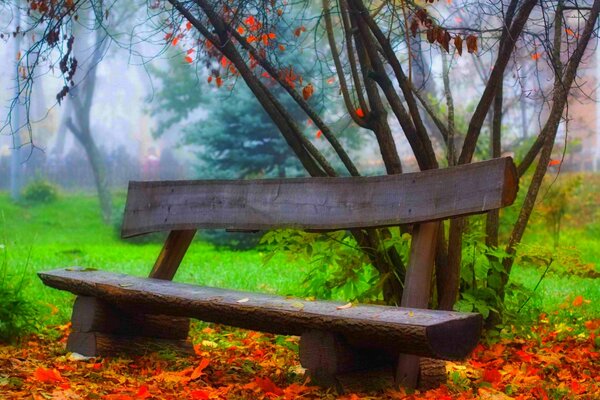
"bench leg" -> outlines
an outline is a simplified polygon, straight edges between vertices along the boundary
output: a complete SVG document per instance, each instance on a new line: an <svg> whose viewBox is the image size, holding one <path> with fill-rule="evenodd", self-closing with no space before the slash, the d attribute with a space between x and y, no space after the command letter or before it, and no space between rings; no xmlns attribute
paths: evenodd
<svg viewBox="0 0 600 400"><path fill-rule="evenodd" d="M160 349L169 348L177 351L192 352L192 347L187 340L189 328L189 319L162 315L140 314L124 311L93 297L78 296L73 307L72 322L72 331L67 342L67 350L87 356L95 356L122 353L137 354Z"/></svg>
<svg viewBox="0 0 600 400"><path fill-rule="evenodd" d="M342 335L321 331L310 331L301 335L299 350L300 361L310 377L312 383L320 386L335 388L338 392L351 391L355 389L375 390L393 386L393 377L392 373L393 357L381 350L367 349L358 348L349 344Z"/></svg>

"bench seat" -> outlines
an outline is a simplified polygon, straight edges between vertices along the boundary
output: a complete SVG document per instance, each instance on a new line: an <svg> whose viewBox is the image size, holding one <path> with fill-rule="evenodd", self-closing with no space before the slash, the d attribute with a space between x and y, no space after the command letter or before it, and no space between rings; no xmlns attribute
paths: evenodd
<svg viewBox="0 0 600 400"><path fill-rule="evenodd" d="M123 310L137 313L160 314L196 318L201 320L285 335L300 335L312 331L326 331L339 334L355 347L385 349L392 353L407 353L442 359L460 359L466 357L477 343L481 333L482 319L480 314L372 305L355 305L344 309L341 303L326 301L309 301L302 299L200 286L157 279L136 277L123 274L74 267L37 273L46 285L82 296L92 296Z"/></svg>

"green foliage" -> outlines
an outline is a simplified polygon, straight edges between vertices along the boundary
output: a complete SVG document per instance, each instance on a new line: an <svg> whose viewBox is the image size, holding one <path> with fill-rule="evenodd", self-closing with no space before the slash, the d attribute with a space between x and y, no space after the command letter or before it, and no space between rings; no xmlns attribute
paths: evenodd
<svg viewBox="0 0 600 400"><path fill-rule="evenodd" d="M578 174L565 177L560 177L555 180L546 179L541 189L542 201L537 204L537 212L544 218L546 225L552 234L554 246L555 250L558 247L562 222L565 215L579 187L582 183L582 177Z"/></svg>
<svg viewBox="0 0 600 400"><path fill-rule="evenodd" d="M37 178L28 184L23 190L22 197L24 201L35 204L40 203L48 203L56 201L58 195L58 191L56 187L51 183L41 178Z"/></svg>
<svg viewBox="0 0 600 400"><path fill-rule="evenodd" d="M314 297L322 299L335 299L347 301L370 302L382 302L382 277L371 264L366 254L360 249L353 236L347 231L337 231L324 234L306 232L294 230L278 230L269 232L262 238L261 243L268 247L269 251L265 256L266 263L276 254L285 254L289 262L295 264L302 264L310 266L303 283L305 296ZM382 245L386 247L398 246L401 254L407 256L409 244L408 235L402 236L397 234L383 240Z"/></svg>
<svg viewBox="0 0 600 400"><path fill-rule="evenodd" d="M17 273L9 271L7 250L5 245L0 243L0 305L0 343L12 343L33 330L35 325L36 312L32 304L26 296L23 289L28 284L26 267Z"/></svg>

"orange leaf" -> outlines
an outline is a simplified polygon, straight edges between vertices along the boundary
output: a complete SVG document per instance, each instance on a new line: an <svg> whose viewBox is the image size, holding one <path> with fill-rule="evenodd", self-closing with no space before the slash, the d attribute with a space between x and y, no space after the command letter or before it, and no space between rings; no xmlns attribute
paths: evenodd
<svg viewBox="0 0 600 400"><path fill-rule="evenodd" d="M277 396L280 396L284 394L283 390L275 385L268 377L262 378L258 377L252 382L264 392L267 393L265 394L271 393Z"/></svg>
<svg viewBox="0 0 600 400"><path fill-rule="evenodd" d="M223 82L221 77L219 75L216 79L216 84L219 89L222 86Z"/></svg>
<svg viewBox="0 0 600 400"><path fill-rule="evenodd" d="M304 87L302 91L303 96L304 100L308 100L313 94L314 93L314 89L313 85L309 83L309 84Z"/></svg>
<svg viewBox="0 0 600 400"><path fill-rule="evenodd" d="M193 58L190 56L186 56L185 59L186 62L189 63L193 63Z"/></svg>
<svg viewBox="0 0 600 400"><path fill-rule="evenodd" d="M189 393L191 398L194 400L200 400L209 399L209 393L205 391L201 390L194 390Z"/></svg>
<svg viewBox="0 0 600 400"><path fill-rule="evenodd" d="M34 378L39 381L43 383L58 382L64 382L65 380L61 375L59 371L55 369L47 369L40 367L35 370L34 374Z"/></svg>
<svg viewBox="0 0 600 400"><path fill-rule="evenodd" d="M241 35L242 35L246 32L245 31L244 27L240 26L237 28L237 32Z"/></svg>
<svg viewBox="0 0 600 400"><path fill-rule="evenodd" d="M150 397L152 397L152 395L149 391L148 386L144 385L142 386L141 386L135 396L136 396L137 399L146 399Z"/></svg>
<svg viewBox="0 0 600 400"><path fill-rule="evenodd" d="M536 52L532 54L531 53L531 58L536 61L539 59L540 59L541 55L540 53Z"/></svg>
<svg viewBox="0 0 600 400"><path fill-rule="evenodd" d="M223 55L220 61L221 66L224 68L226 68L229 62L229 60L224 56Z"/></svg>
<svg viewBox="0 0 600 400"><path fill-rule="evenodd" d="M186 24L186 29L189 30L190 30L192 26L191 22L188 21Z"/></svg>
<svg viewBox="0 0 600 400"><path fill-rule="evenodd" d="M321 138L322 134L322 131L320 130L319 129L316 133L316 138L318 138L316 139Z"/></svg>
<svg viewBox="0 0 600 400"><path fill-rule="evenodd" d="M175 46L176 46L179 41L179 37L177 37L172 41L172 45Z"/></svg>
<svg viewBox="0 0 600 400"><path fill-rule="evenodd" d="M566 28L565 31L567 35L571 36L575 36L575 34L573 30L569 28Z"/></svg>
<svg viewBox="0 0 600 400"><path fill-rule="evenodd" d="M280 51L285 51L285 46L280 44L279 43L278 47Z"/></svg>
<svg viewBox="0 0 600 400"><path fill-rule="evenodd" d="M209 359L203 358L198 365L191 374L190 379L193 380L198 378L204 374L203 371L209 364Z"/></svg>
<svg viewBox="0 0 600 400"><path fill-rule="evenodd" d="M357 116L360 118L364 118L365 115L363 110L361 109L363 108L357 108L356 111Z"/></svg>
<svg viewBox="0 0 600 400"><path fill-rule="evenodd" d="M559 160L550 160L549 164L547 165L550 166L555 166L561 164L561 161Z"/></svg>
<svg viewBox="0 0 600 400"><path fill-rule="evenodd" d="M582 305L584 300L582 296L580 295L576 297L572 303L572 306L577 307Z"/></svg>
<svg viewBox="0 0 600 400"><path fill-rule="evenodd" d="M294 32L294 35L297 37L299 37L301 33L306 31L306 28L303 26L296 28Z"/></svg>

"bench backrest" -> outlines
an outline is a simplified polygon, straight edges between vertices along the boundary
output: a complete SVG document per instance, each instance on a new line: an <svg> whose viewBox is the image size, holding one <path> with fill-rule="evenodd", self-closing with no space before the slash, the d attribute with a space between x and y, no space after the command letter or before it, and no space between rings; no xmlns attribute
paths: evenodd
<svg viewBox="0 0 600 400"><path fill-rule="evenodd" d="M294 228L312 230L327 230L389 226L438 220L450 217L480 213L510 205L516 197L518 180L513 160L508 157L449 168L396 175L369 177L304 178L255 180L209 180L130 182L121 235L127 237L158 231L176 231L202 229L261 230L279 228Z"/></svg>

